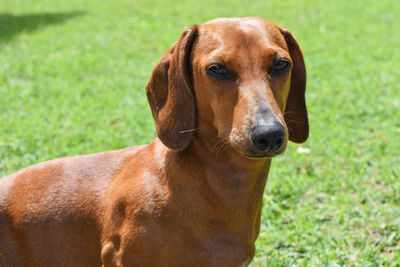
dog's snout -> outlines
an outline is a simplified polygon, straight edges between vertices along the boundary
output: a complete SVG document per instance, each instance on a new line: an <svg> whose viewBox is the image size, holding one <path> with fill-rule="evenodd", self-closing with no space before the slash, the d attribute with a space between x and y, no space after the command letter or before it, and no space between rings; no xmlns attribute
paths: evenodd
<svg viewBox="0 0 400 267"><path fill-rule="evenodd" d="M252 130L251 139L256 148L261 151L266 151L273 152L278 150L282 147L285 142L285 131L283 125L279 123L272 124L274 125L269 125L255 126Z"/></svg>

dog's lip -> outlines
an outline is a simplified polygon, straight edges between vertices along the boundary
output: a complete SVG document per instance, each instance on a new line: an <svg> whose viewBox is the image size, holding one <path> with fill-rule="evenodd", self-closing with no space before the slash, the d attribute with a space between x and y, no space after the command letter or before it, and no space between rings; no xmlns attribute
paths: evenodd
<svg viewBox="0 0 400 267"><path fill-rule="evenodd" d="M282 154L285 150L285 146L282 146L282 148L274 152L266 152L254 151L249 149L245 150L239 149L238 147L234 146L232 146L238 153L247 158L252 159L262 159L271 158L280 154Z"/></svg>
<svg viewBox="0 0 400 267"><path fill-rule="evenodd" d="M244 155L245 157L250 158L256 159L267 158L271 158L280 154L283 152L277 151L278 152L269 153L271 152L259 153L251 153L245 152Z"/></svg>
<svg viewBox="0 0 400 267"><path fill-rule="evenodd" d="M267 158L271 158L275 155L267 154L246 154L248 153L244 154L245 157L255 159Z"/></svg>

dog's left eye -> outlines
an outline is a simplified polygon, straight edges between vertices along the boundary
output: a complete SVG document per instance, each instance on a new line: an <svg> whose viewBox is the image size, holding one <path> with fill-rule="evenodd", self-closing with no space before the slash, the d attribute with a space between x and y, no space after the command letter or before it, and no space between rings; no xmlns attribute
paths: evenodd
<svg viewBox="0 0 400 267"><path fill-rule="evenodd" d="M282 74L288 71L291 65L291 63L289 61L285 60L279 60L275 61L271 68L271 70L272 74L277 75Z"/></svg>
<svg viewBox="0 0 400 267"><path fill-rule="evenodd" d="M224 65L217 63L210 65L206 70L208 74L216 78L221 79L229 79L231 75L230 76L230 72L226 69Z"/></svg>

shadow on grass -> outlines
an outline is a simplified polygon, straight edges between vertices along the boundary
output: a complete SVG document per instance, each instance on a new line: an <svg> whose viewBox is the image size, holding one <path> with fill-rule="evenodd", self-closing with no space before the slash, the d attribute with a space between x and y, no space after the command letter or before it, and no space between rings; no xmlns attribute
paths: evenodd
<svg viewBox="0 0 400 267"><path fill-rule="evenodd" d="M10 40L14 37L20 33L25 32L31 32L36 30L44 26L52 24L60 24L71 18L85 14L85 12L77 11L78 12L58 13L53 13L31 14L15 15L7 13L0 14L0 42L5 42Z"/></svg>

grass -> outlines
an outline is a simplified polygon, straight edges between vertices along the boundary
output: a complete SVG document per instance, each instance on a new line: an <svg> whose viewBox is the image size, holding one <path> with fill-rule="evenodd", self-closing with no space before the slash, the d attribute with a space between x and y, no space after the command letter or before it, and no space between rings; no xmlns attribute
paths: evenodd
<svg viewBox="0 0 400 267"><path fill-rule="evenodd" d="M146 143L155 137L154 125L145 96L144 89L152 69L163 53L178 37L184 26L223 16L261 16L293 30L303 50L308 68L308 83L307 94L311 131L310 137L306 144L300 145L291 144L284 155L274 160L265 192L261 234L257 242L257 254L251 266L400 266L400 38L400 7L391 0L347 0L331 1L313 0L211 1L173 1L169 0L129 1L93 0L49 1L4 0L0 2L0 177L32 164L61 156L92 153ZM298 147L309 149L309 153L298 153Z"/></svg>

